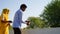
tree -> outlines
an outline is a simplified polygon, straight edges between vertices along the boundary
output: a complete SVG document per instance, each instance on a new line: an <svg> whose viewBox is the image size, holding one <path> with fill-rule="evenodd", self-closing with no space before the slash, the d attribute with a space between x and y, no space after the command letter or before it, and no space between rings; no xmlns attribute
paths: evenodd
<svg viewBox="0 0 60 34"><path fill-rule="evenodd" d="M50 26L51 27L60 27L60 0L52 0L52 2L46 6L42 15L39 16L43 17L43 20L45 20L46 24Z"/></svg>
<svg viewBox="0 0 60 34"><path fill-rule="evenodd" d="M28 20L30 20L30 26L28 27L33 28L43 28L45 25L44 21L43 21L38 17L29 17Z"/></svg>

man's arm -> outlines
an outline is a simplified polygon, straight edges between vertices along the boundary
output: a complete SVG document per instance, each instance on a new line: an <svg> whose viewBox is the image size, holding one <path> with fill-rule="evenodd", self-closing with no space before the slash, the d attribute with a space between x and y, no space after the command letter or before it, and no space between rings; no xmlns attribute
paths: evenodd
<svg viewBox="0 0 60 34"><path fill-rule="evenodd" d="M23 22L22 19L22 13L19 13L18 16L19 22L22 23L29 25L30 23L30 21L27 21Z"/></svg>

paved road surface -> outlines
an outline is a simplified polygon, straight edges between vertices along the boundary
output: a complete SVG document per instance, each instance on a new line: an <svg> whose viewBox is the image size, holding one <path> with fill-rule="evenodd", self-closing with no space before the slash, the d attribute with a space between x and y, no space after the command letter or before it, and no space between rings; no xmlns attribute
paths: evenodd
<svg viewBox="0 0 60 34"><path fill-rule="evenodd" d="M24 29L23 34L60 34L60 28L45 28L43 29L35 29L25 30ZM13 34L13 31L11 29L10 34Z"/></svg>

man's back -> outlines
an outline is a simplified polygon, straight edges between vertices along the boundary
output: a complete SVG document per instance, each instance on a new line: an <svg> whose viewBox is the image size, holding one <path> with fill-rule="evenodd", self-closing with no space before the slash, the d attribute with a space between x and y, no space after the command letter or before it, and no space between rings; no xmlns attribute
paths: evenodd
<svg viewBox="0 0 60 34"><path fill-rule="evenodd" d="M21 25L22 17L22 13L19 9L15 14L13 23L13 27L20 27Z"/></svg>

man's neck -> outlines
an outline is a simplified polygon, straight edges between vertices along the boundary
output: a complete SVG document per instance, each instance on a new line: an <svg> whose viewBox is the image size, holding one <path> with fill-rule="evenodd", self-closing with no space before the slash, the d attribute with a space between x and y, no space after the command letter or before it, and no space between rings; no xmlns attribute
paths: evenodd
<svg viewBox="0 0 60 34"><path fill-rule="evenodd" d="M22 12L23 12L21 9L19 10Z"/></svg>

